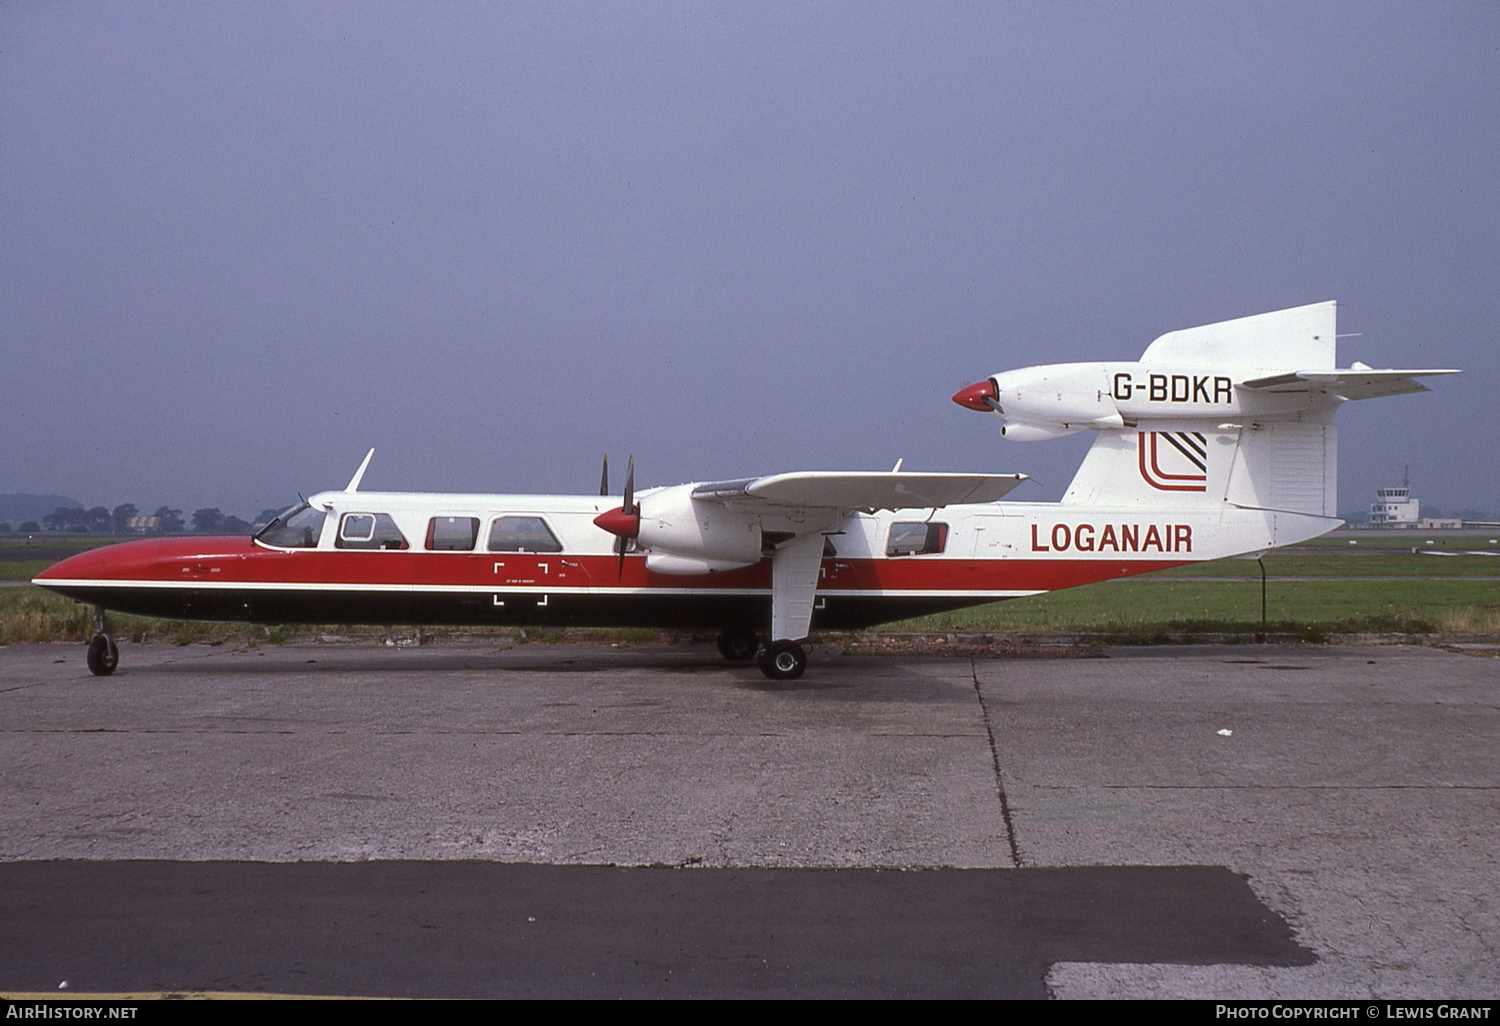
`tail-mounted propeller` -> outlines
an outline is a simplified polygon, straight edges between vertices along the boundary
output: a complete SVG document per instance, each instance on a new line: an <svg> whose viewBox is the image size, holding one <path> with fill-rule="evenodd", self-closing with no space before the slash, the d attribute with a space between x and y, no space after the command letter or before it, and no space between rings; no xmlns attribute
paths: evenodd
<svg viewBox="0 0 1500 1026"><path fill-rule="evenodd" d="M982 412L995 412L1004 414L998 399L998 391L993 379L987 379L962 388L952 396L952 401L962 406Z"/></svg>
<svg viewBox="0 0 1500 1026"><path fill-rule="evenodd" d="M622 507L604 512L594 519L594 524L618 537L614 547L619 557L616 577L622 577L626 551L630 540L638 537L640 526L640 510L634 499L634 467L632 454L628 460ZM607 476L600 481L602 489L607 488ZM608 494L603 489L600 494Z"/></svg>

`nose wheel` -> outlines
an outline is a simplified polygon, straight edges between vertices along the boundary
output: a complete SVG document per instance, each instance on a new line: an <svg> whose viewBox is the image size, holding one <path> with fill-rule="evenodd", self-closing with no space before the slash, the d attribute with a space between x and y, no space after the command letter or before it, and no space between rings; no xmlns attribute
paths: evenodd
<svg viewBox="0 0 1500 1026"><path fill-rule="evenodd" d="M87 650L86 663L91 673L96 676L110 676L118 666L119 654L117 644L105 628L104 610L96 607L94 614L94 635Z"/></svg>
<svg viewBox="0 0 1500 1026"><path fill-rule="evenodd" d="M108 633L101 633L94 636L87 650L86 660L88 668L94 676L109 676L117 669L119 655L117 644Z"/></svg>
<svg viewBox="0 0 1500 1026"><path fill-rule="evenodd" d="M773 680L788 680L800 678L806 669L808 660L806 651L801 644L790 641L774 641L766 644L758 656L759 667L764 675Z"/></svg>

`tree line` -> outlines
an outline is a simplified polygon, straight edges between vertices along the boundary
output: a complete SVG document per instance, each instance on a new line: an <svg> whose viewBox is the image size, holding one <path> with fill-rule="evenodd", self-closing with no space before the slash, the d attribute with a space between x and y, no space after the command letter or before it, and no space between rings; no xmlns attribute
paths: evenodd
<svg viewBox="0 0 1500 1026"><path fill-rule="evenodd" d="M251 534L272 520L280 510L274 509L262 510L252 522L233 515L227 515L217 508L201 508L193 512L189 521L184 518L184 510L161 506L151 514L143 513L135 504L125 503L110 509L101 505L88 509L80 507L58 507L39 521L25 521L14 527L9 522L0 522L0 533L19 532L93 533L108 534L177 534L190 533L221 534Z"/></svg>

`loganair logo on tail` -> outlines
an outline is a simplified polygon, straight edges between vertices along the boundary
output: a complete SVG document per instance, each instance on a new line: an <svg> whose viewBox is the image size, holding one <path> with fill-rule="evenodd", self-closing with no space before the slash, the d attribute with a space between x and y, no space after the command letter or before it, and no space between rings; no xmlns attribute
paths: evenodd
<svg viewBox="0 0 1500 1026"><path fill-rule="evenodd" d="M1170 491L1206 492L1207 443L1205 435L1198 432L1138 431L1138 460L1140 473L1144 480L1156 490Z"/></svg>

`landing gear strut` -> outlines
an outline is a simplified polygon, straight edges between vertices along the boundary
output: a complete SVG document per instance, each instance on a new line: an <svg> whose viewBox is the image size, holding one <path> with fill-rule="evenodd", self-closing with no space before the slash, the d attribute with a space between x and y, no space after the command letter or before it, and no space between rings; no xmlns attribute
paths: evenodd
<svg viewBox="0 0 1500 1026"><path fill-rule="evenodd" d="M719 636L716 643L719 652L727 661L746 662L754 658L760 646L759 639L753 630L742 628L726 628Z"/></svg>
<svg viewBox="0 0 1500 1026"><path fill-rule="evenodd" d="M806 651L803 646L795 642L782 640L767 643L761 651L758 658L760 669L765 676L773 680L789 680L801 677L807 666L808 659Z"/></svg>
<svg viewBox="0 0 1500 1026"><path fill-rule="evenodd" d="M105 628L104 610L96 607L94 615L94 634L87 651L86 662L91 674L98 676L109 676L117 669L119 655L117 644Z"/></svg>

